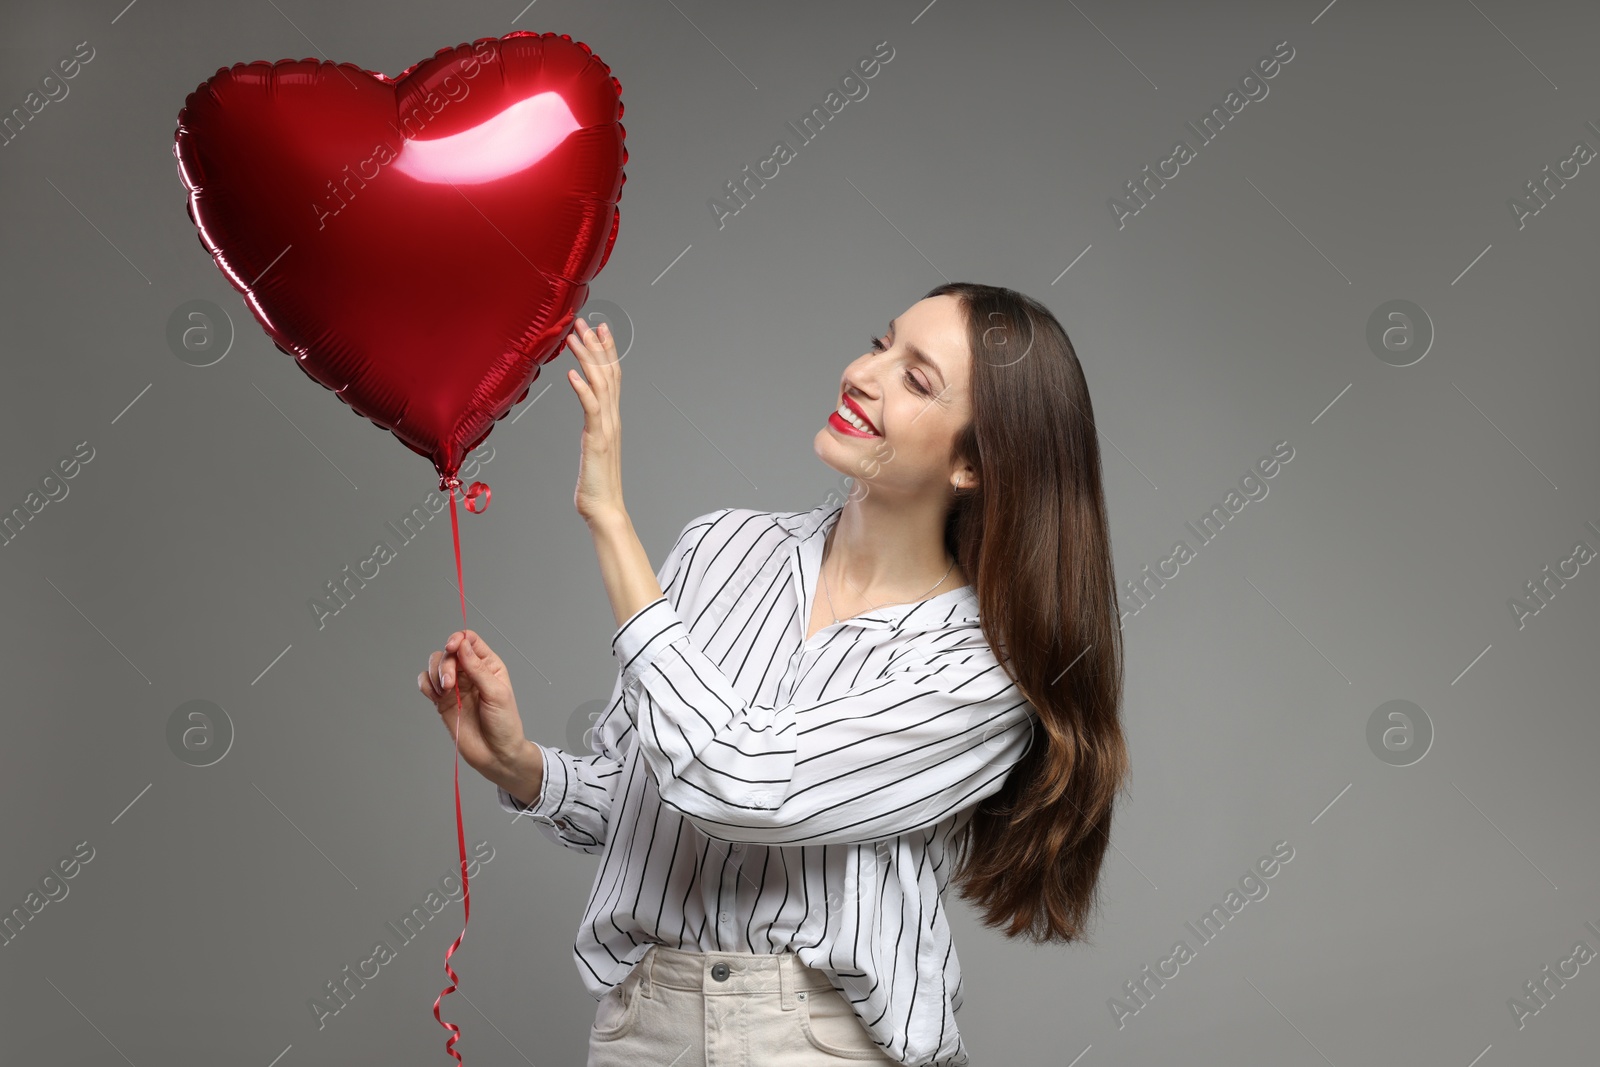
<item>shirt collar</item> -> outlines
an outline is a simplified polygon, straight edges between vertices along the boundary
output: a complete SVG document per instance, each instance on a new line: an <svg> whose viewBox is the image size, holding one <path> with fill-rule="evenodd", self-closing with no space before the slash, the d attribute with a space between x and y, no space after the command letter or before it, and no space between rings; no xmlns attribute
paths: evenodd
<svg viewBox="0 0 1600 1067"><path fill-rule="evenodd" d="M888 628L908 632L936 630L980 623L976 590L968 585L917 602L879 607L842 621L874 628ZM822 551L828 533L843 510L843 505L825 502L807 511L776 513L772 521L790 534L795 568L800 580L801 601L809 611L819 577Z"/></svg>

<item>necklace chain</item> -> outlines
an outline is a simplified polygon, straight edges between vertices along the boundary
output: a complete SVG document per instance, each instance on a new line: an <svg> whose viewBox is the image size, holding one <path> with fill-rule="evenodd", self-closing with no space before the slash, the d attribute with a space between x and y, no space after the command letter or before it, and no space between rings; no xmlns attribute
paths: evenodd
<svg viewBox="0 0 1600 1067"><path fill-rule="evenodd" d="M822 573L825 594L830 608L830 612L833 616L833 622L838 623L842 621L837 615L831 596L826 576L824 565L819 564L819 569ZM921 600L943 583L953 569L956 561L952 556L951 564L943 576L923 594L915 599ZM825 549L831 546L832 529L829 531L829 545L825 545ZM876 605L864 610L871 611L882 605ZM826 558L822 562L825 564Z"/></svg>

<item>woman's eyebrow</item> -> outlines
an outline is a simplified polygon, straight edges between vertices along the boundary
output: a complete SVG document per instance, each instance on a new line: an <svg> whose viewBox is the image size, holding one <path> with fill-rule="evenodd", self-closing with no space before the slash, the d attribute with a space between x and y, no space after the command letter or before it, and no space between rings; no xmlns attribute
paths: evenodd
<svg viewBox="0 0 1600 1067"><path fill-rule="evenodd" d="M939 377L942 383L948 382L945 374L936 362L923 351L908 342L905 346L907 352L914 359L930 367ZM890 319L888 327L888 331L891 337L894 333L896 319Z"/></svg>

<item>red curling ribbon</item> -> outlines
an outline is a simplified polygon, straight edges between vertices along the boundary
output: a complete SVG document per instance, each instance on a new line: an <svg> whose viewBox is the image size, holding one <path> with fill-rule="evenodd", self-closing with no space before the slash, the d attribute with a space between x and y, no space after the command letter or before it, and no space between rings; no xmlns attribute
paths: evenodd
<svg viewBox="0 0 1600 1067"><path fill-rule="evenodd" d="M462 1057L453 1047L460 1037L460 1028L456 1024L445 1022L440 1015L440 1003L445 995L457 991L459 980L448 961L463 941L470 916L470 892L459 786L459 733L462 708L459 687L459 665L454 683L458 712L457 716L455 752L453 757L455 813L463 894L463 929L447 950L443 964L451 982L436 998L433 1008L434 1017L441 1025L452 1032L445 1044L446 1052L457 1060L458 1065L463 1064ZM464 629L467 621L455 490L461 485L458 478L452 476L441 479L440 489L449 489L450 496L452 535ZM488 487L483 485L483 494L486 507ZM473 490L484 484L474 483Z"/></svg>
<svg viewBox="0 0 1600 1067"><path fill-rule="evenodd" d="M467 509L476 514L484 513L491 502L492 494L489 486L481 481L475 481L466 490L464 496Z"/></svg>

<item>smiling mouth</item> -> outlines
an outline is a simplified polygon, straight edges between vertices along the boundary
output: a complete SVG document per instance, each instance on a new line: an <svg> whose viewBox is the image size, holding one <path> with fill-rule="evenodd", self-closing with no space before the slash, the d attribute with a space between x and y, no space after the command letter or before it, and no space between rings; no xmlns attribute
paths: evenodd
<svg viewBox="0 0 1600 1067"><path fill-rule="evenodd" d="M867 436L879 437L881 434L849 398L842 396L830 421L835 420L852 430Z"/></svg>
<svg viewBox="0 0 1600 1067"><path fill-rule="evenodd" d="M841 435L864 438L877 439L881 436L877 433L864 430L841 414L840 410L835 410L829 417L827 421L829 426Z"/></svg>

